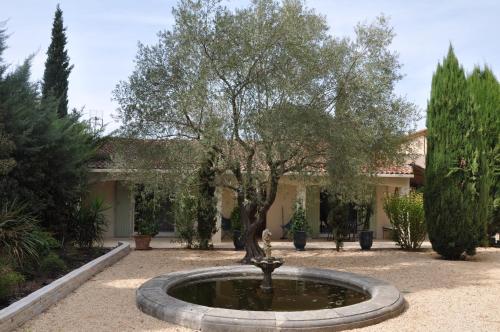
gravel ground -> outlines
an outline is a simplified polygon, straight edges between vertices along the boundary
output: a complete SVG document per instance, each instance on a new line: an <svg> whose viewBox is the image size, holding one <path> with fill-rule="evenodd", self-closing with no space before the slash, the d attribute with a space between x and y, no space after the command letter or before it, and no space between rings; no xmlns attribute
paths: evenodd
<svg viewBox="0 0 500 332"><path fill-rule="evenodd" d="M276 250L272 254L284 257L286 265L306 266L335 269L364 274L391 282L402 291L408 303L408 309L398 317L357 331L500 331L500 249L479 249L477 255L468 261L443 261L429 249L413 253L387 249L367 251L349 250L339 253L329 250L310 250L303 252L288 250ZM206 252L176 249L162 249L143 252L134 251L113 266L98 274L56 305L22 327L18 331L192 331L188 329L161 321L140 312L135 305L135 289L148 279L158 275L173 271L204 267L235 264L243 253L227 250L219 250Z"/></svg>

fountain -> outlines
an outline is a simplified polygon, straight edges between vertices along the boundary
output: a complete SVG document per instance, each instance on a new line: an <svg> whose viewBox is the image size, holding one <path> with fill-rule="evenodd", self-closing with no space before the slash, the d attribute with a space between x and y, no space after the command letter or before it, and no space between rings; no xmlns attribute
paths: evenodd
<svg viewBox="0 0 500 332"><path fill-rule="evenodd" d="M253 265L225 266L170 273L152 279L144 283L137 291L137 305L140 310L162 320L203 331L334 331L356 328L377 323L400 314L404 309L404 298L394 286L376 279L356 274L332 270L300 267L281 267L284 259L271 256L271 232L266 229L262 235L265 257L252 260Z"/></svg>
<svg viewBox="0 0 500 332"><path fill-rule="evenodd" d="M283 258L276 258L271 255L271 241L272 233L267 229L265 229L262 234L262 238L264 246L265 257L257 259L254 258L251 260L252 264L258 267L262 270L263 274L263 280L260 286L263 291L269 293L273 292L272 281L272 274L275 269L280 267L283 263Z"/></svg>

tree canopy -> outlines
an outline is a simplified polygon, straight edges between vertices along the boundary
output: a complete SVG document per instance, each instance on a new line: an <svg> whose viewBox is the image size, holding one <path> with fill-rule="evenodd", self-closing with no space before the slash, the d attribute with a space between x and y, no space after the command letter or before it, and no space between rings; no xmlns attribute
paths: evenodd
<svg viewBox="0 0 500 332"><path fill-rule="evenodd" d="M401 139L416 115L415 107L393 93L394 85L401 77L397 54L389 49L394 34L385 17L378 17L374 23L357 25L355 40L330 36L325 19L299 1L253 1L248 7L230 10L220 5L219 1L198 1L182 0L174 10L175 22L173 29L158 33L158 43L150 46L139 44L135 70L127 80L119 83L114 94L120 105L119 116L123 123L122 133L136 137L162 139L177 139L199 142L191 145L215 152L218 184L234 190L246 233L246 261L263 254L255 241L266 220L266 214L275 199L279 180L285 175L330 170L332 174L357 174L366 170L374 162L379 165L393 161L400 151Z"/></svg>

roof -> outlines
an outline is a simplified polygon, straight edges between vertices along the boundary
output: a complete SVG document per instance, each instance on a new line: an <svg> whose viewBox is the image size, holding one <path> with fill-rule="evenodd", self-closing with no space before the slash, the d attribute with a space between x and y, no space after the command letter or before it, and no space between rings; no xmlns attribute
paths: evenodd
<svg viewBox="0 0 500 332"><path fill-rule="evenodd" d="M414 138L423 136L427 136L427 128L426 128L419 130L415 132L408 134L409 139L410 138Z"/></svg>
<svg viewBox="0 0 500 332"><path fill-rule="evenodd" d="M404 165L400 166L380 167L377 171L378 174L383 174L402 175L412 175L413 173L413 168L409 165Z"/></svg>
<svg viewBox="0 0 500 332"><path fill-rule="evenodd" d="M131 168L129 164L125 164L125 161L121 159L120 155L123 154L127 156L127 163L136 160L140 162L141 158L147 158L149 161L148 166L154 169L167 169L167 163L164 158L161 150L165 148L167 143L170 146L175 143L184 146L190 141L184 140L152 140L138 139L118 138L108 138L101 146L88 165L89 169L96 171L101 171L112 170L116 171ZM376 173L379 175L413 175L413 168L409 165L395 165L389 166L379 167ZM157 157L162 155L162 159Z"/></svg>

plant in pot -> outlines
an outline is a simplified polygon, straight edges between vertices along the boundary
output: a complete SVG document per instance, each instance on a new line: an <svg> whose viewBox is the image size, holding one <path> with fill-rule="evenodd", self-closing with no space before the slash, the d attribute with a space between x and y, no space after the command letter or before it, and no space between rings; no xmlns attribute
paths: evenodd
<svg viewBox="0 0 500 332"><path fill-rule="evenodd" d="M232 212L230 217L231 225L231 229L233 241L234 246L236 250L243 250L245 246L244 241L242 225L240 218L240 212L238 207L235 207Z"/></svg>
<svg viewBox="0 0 500 332"><path fill-rule="evenodd" d="M136 222L136 234L134 235L135 245L135 250L147 250L151 249L150 244L151 239L158 234L158 223L153 220L147 220L143 219Z"/></svg>
<svg viewBox="0 0 500 332"><path fill-rule="evenodd" d="M134 235L135 245L136 250L147 250L151 249L150 244L151 239L158 234L159 230L159 225L156 217L157 205L154 199L145 199L136 204L135 226L136 234Z"/></svg>
<svg viewBox="0 0 500 332"><path fill-rule="evenodd" d="M359 232L359 242L362 250L370 250L373 244L373 231L369 229L371 216L373 212L373 208L371 202L361 205L359 211L361 212L361 216L363 225L363 229Z"/></svg>
<svg viewBox="0 0 500 332"><path fill-rule="evenodd" d="M296 203L294 213L291 220L291 227L290 231L293 237L293 242L296 250L300 251L304 251L305 249L308 230L308 226L306 218L305 211L301 203Z"/></svg>

